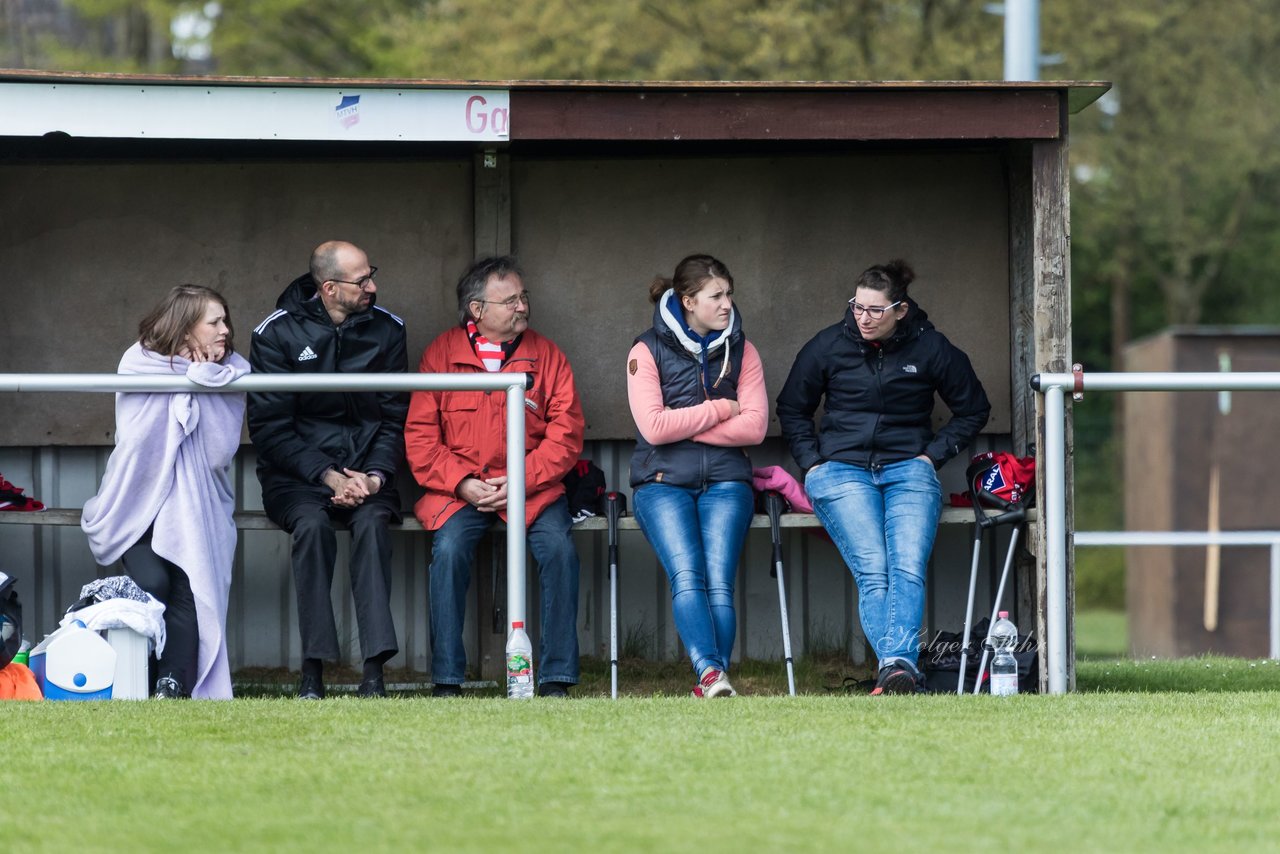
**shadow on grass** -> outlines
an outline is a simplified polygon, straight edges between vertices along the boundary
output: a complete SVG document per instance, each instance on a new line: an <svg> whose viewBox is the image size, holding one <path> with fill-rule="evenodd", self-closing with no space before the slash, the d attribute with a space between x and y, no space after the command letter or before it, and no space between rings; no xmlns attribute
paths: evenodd
<svg viewBox="0 0 1280 854"><path fill-rule="evenodd" d="M695 677L687 661L630 658L619 661L619 696L688 696L694 687ZM870 667L855 665L844 656L828 655L795 661L796 693L814 695L869 692L870 687L864 683L871 675ZM781 661L746 660L735 664L730 676L739 693L748 696L786 695L789 691L785 664ZM235 696L264 698L293 696L300 677L297 672L281 668L242 668L234 674ZM609 697L611 692L611 674L608 660L584 656L581 660L581 683L571 692L574 697ZM390 694L401 696L430 696L430 674L406 669L388 669L385 675ZM354 692L361 674L349 666L326 667L324 679L329 693L335 695ZM496 681L475 679L464 686L463 697L501 697L506 689Z"/></svg>
<svg viewBox="0 0 1280 854"><path fill-rule="evenodd" d="M1081 611L1077 616L1077 691L1084 693L1110 693L1280 691L1280 662L1207 656L1184 659L1134 659L1127 657L1128 641L1124 613L1109 611ZM796 693L809 696L869 694L873 673L869 665L855 665L843 652L833 651L796 660L795 667ZM694 676L687 660L656 660L644 657L624 657L619 663L619 695L628 697L687 696L694 686ZM789 693L785 663L777 660L749 660L736 663L730 674L736 689L744 696L777 696ZM286 697L295 693L299 674L285 669L245 668L234 674L237 697ZM571 694L580 697L610 697L611 687L610 663L599 657L581 658L581 683ZM410 697L430 696L430 674L406 669L389 669L385 675L391 694ZM324 676L331 695L355 692L361 674L350 667L328 667ZM464 697L495 698L506 694L499 680L476 680L464 687Z"/></svg>

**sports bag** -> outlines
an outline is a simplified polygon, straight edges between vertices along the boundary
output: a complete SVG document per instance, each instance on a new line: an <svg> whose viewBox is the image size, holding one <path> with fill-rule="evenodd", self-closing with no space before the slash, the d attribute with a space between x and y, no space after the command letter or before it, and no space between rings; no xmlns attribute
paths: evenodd
<svg viewBox="0 0 1280 854"><path fill-rule="evenodd" d="M1020 457L1001 450L976 455L971 459L966 478L969 489L964 494L951 494L951 506L972 506L972 496L988 494L1003 502L1019 504L1034 497L1036 464L1034 456Z"/></svg>

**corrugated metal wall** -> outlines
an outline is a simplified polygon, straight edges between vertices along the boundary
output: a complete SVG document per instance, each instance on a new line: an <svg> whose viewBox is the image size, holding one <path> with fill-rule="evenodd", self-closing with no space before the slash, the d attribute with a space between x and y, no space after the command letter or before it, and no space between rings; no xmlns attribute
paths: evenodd
<svg viewBox="0 0 1280 854"><path fill-rule="evenodd" d="M299 647L287 536L280 531L242 531L234 571L227 627L232 669L248 666L299 666ZM784 533L784 560L794 654L844 649L856 663L864 661L867 653L856 615L856 591L849 572L822 531L790 530ZM52 630L83 584L97 577L120 573L120 567L98 567L77 527L0 525L0 568L17 577L27 635L35 640ZM666 577L642 534L627 530L620 534L619 640L624 653L662 659L683 654L671 618ZM110 451L108 447L0 448L0 473L50 507L79 507L96 492ZM768 529L751 529L743 556L737 590L739 634L734 658L780 658L782 651L776 582L771 575L771 544ZM407 531L394 535L393 610L402 652L391 664L428 672L430 659L426 577L430 554L430 535ZM940 533L931 566L926 621L930 629L958 630L966 596L972 537L970 525L947 525ZM578 638L584 655L607 656L609 624L607 535L584 531L575 535L582 565ZM466 629L469 666L477 672L481 633L491 630L492 614L478 612L478 590L502 570L500 549L484 550L474 575ZM347 662L360 659L344 551L348 535L341 533L333 599ZM584 454L604 469L608 485L626 492L630 442L589 442ZM241 510L261 510L253 449L245 446L236 463L237 504ZM782 464L787 456L781 440L771 437L752 454L755 465ZM979 582L979 616L989 604L988 581L998 550L987 547ZM963 461L956 460L943 471L944 493L963 490ZM973 452L1007 446L1007 437L982 436ZM537 633L536 575L529 578L531 628Z"/></svg>

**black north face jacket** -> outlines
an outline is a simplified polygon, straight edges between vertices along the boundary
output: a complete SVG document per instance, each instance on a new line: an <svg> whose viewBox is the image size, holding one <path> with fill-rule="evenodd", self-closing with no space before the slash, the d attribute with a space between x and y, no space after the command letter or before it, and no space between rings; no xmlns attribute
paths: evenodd
<svg viewBox="0 0 1280 854"><path fill-rule="evenodd" d="M849 308L843 320L819 332L801 350L778 397L776 410L783 434L797 463L806 471L821 462L836 460L870 468L909 459L924 452L939 467L968 446L990 417L990 402L965 353L947 341L912 300L907 313L892 336L879 348L862 339ZM935 434L930 426L935 392L953 413L951 419ZM814 415L820 403L825 406L820 425L815 428Z"/></svg>
<svg viewBox="0 0 1280 854"><path fill-rule="evenodd" d="M265 495L306 485L319 486L327 468L379 471L391 478L404 458L403 429L408 406L408 394L393 392L250 393L247 400L249 435L258 453L258 473ZM407 369L406 342L403 320L375 304L369 310L350 316L336 327L316 295L316 286L308 273L293 281L280 296L276 310L254 328L249 359L254 373L404 373Z"/></svg>

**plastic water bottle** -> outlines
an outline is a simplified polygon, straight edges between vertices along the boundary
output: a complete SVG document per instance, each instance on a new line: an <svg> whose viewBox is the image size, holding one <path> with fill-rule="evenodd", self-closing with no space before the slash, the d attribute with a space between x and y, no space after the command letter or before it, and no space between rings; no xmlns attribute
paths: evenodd
<svg viewBox="0 0 1280 854"><path fill-rule="evenodd" d="M512 627L506 646L507 691L509 699L531 699L534 695L534 681L532 661L532 647L522 621L512 622Z"/></svg>
<svg viewBox="0 0 1280 854"><path fill-rule="evenodd" d="M30 642L23 637L19 650L15 655L12 661L23 665L29 665L29 652L31 648Z"/></svg>
<svg viewBox="0 0 1280 854"><path fill-rule="evenodd" d="M994 654L990 670L990 691L993 696L1009 696L1018 694L1018 671L1013 652L1017 644L1018 635L1016 627L1008 618L1008 611L1000 611L996 622L990 632L989 638Z"/></svg>

